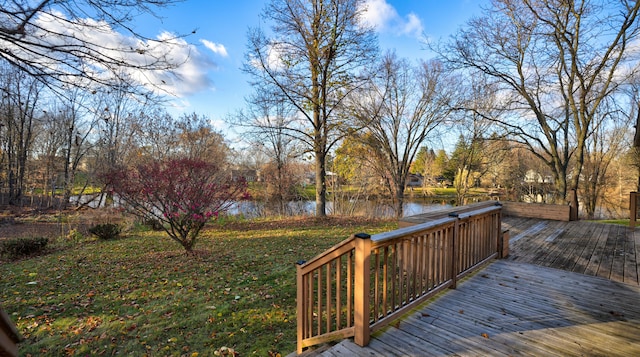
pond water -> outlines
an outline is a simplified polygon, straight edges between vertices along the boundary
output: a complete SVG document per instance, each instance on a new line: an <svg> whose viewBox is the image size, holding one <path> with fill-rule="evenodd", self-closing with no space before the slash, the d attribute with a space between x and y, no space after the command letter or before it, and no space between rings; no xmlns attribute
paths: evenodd
<svg viewBox="0 0 640 357"><path fill-rule="evenodd" d="M247 218L274 216L289 216L314 215L316 205L315 201L310 200L288 201L284 208L278 208L259 201L244 201L235 203L228 212L231 215L241 215ZM327 201L327 215L342 215L346 216L353 215L382 218L396 216L389 200L359 200ZM411 198L405 198L403 217L425 213L435 210L455 206L455 199ZM90 195L73 196L69 199L73 205L79 201L82 204L89 202L88 206L93 208L104 207L104 199L100 204L98 198ZM627 217L628 211L622 214L607 210L603 207L598 207L596 214L596 219L601 219ZM475 197L470 201L475 202L489 199L489 197ZM581 216L584 217L584 212L580 211Z"/></svg>
<svg viewBox="0 0 640 357"><path fill-rule="evenodd" d="M316 201L308 200L289 201L282 208L259 201L243 201L233 204L227 214L234 215L241 215L246 218L252 218L272 216L288 216L315 215ZM382 218L396 216L390 200L357 200L327 201L327 215L363 216ZM410 216L454 206L455 201L451 199L441 199L407 198L403 207L403 216ZM88 206L93 208L104 207L104 199L101 203L97 197L87 195L82 197L74 196L70 199L71 203L79 203L84 204L88 202ZM117 206L117 197L115 200Z"/></svg>
<svg viewBox="0 0 640 357"><path fill-rule="evenodd" d="M247 218L251 218L262 217L270 215L315 215L316 201L306 200L304 201L288 201L284 207L273 207L263 202L251 201L245 201L236 203L229 211L229 215L241 215ZM390 202L382 200L351 200L341 202L327 201L326 206L328 215L356 215L382 218L396 216ZM411 216L453 206L454 201L441 200L415 199L406 200L403 207L403 216Z"/></svg>

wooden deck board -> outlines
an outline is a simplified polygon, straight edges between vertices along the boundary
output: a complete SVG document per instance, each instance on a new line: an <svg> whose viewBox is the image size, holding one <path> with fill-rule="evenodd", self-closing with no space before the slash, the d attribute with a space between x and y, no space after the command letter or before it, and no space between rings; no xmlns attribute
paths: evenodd
<svg viewBox="0 0 640 357"><path fill-rule="evenodd" d="M625 236L624 259L624 266L623 268L624 272L623 281L626 283L639 284L638 277L638 266L636 248L636 244L634 236L633 231L627 229Z"/></svg>
<svg viewBox="0 0 640 357"><path fill-rule="evenodd" d="M586 268L581 273L594 276L597 274L607 240L609 235L612 230L616 230L618 228L612 225L608 225L603 231L602 235L596 237L596 244L588 260Z"/></svg>
<svg viewBox="0 0 640 357"><path fill-rule="evenodd" d="M635 283L640 284L640 229L636 229L634 230L629 230L629 235L632 242L633 250L627 257L628 261L632 261L635 263L635 267L631 264L628 269L631 271L635 270ZM625 280L625 282L633 283L632 279L628 280Z"/></svg>
<svg viewBox="0 0 640 357"><path fill-rule="evenodd" d="M457 289L445 292L429 303L415 310L400 321L373 335L371 343L364 349L360 349L351 342L335 345L335 352L322 355L331 356L347 353L358 356L428 356L476 355L509 356L543 356L562 355L573 356L596 355L619 356L640 355L640 307L637 303L640 298L640 287L591 276L523 263L503 260L494 262L482 271L460 283Z"/></svg>
<svg viewBox="0 0 640 357"><path fill-rule="evenodd" d="M608 230L609 231L613 225L601 224L593 232L593 236L589 238L588 242L583 246L581 250L578 250L574 256L575 263L571 270L571 271L589 275L595 275L595 269L590 274L588 270L590 262L594 254L596 248L600 239L603 235L608 234Z"/></svg>
<svg viewBox="0 0 640 357"><path fill-rule="evenodd" d="M369 346L361 348L348 339L323 352L322 356L476 356L480 355L505 356L623 356L640 355L640 273L638 265L640 261L640 228L633 231L626 227L582 221L574 222L545 221L537 219L505 217L502 228L510 231L510 255L508 259L493 262L486 268L459 283L458 288L443 293L409 313L399 321L373 335Z"/></svg>
<svg viewBox="0 0 640 357"><path fill-rule="evenodd" d="M503 224L503 229L509 229L511 234L509 259L517 261L561 269L589 275L598 276L617 281L640 285L640 272L638 268L640 249L640 236L637 231L631 231L628 227L584 221L563 222L555 221L544 221L537 219L523 219L506 217Z"/></svg>

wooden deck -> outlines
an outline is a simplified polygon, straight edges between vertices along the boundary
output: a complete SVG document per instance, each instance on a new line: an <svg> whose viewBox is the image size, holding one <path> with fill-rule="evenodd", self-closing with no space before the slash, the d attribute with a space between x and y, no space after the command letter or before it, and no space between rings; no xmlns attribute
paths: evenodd
<svg viewBox="0 0 640 357"><path fill-rule="evenodd" d="M399 321L373 335L368 347L360 348L349 339L330 347L326 346L308 354L324 356L476 356L481 355L502 356L640 356L640 283L638 277L638 254L640 250L640 230L632 231L627 227L585 222L562 222L506 217L502 226L510 231L510 258L492 263L478 273L459 283L457 289L447 291L416 309Z"/></svg>
<svg viewBox="0 0 640 357"><path fill-rule="evenodd" d="M636 285L640 285L639 271L640 253L640 229L633 231L625 226L605 224L584 221L564 222L533 219L505 217L502 228L510 230L510 260L528 263L570 271L592 276L597 276L612 280Z"/></svg>

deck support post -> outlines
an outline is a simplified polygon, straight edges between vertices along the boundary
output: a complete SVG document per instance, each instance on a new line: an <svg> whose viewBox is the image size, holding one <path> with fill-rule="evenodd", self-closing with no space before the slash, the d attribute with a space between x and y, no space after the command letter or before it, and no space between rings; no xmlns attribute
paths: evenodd
<svg viewBox="0 0 640 357"><path fill-rule="evenodd" d="M371 236L364 233L355 234L355 249L354 294L354 342L361 347L368 345L370 337L370 301L369 297L370 291L370 274Z"/></svg>

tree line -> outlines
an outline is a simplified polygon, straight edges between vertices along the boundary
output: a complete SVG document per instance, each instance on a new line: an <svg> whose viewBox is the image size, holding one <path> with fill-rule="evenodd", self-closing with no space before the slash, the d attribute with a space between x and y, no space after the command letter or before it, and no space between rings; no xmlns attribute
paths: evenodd
<svg viewBox="0 0 640 357"><path fill-rule="evenodd" d="M57 196L63 205L69 203L71 197L86 194L99 196L103 193L104 183L100 181L100 175L110 169L121 166L134 165L150 159L160 160L177 157L194 158L206 158L207 162L225 165L230 149L223 136L212 127L209 118L195 114L184 114L177 119L153 102L143 103L130 96L126 87L121 91L114 87L104 91L87 92L81 89L73 88L68 91L64 100L49 95L40 81L12 67L6 66L0 69L4 96L0 102L0 143L2 149L0 159L0 177L4 203L21 204L26 195L48 196L48 205L53 205Z"/></svg>
<svg viewBox="0 0 640 357"><path fill-rule="evenodd" d="M461 140L456 148L458 197L462 195L470 175L478 173L478 162L496 160L501 156L492 152L526 152L528 160L541 164L553 183L551 202L567 203L569 190L578 190L590 216L604 192L604 180L613 160L629 154L629 165L638 166L638 157L630 142L632 124L638 112L638 54L635 49L640 31L638 17L639 3L625 0L593 1L530 1L496 0L477 17L473 18L449 38L429 45L437 57L415 63L395 56L393 52L380 55L373 30L361 21L367 3L348 0L316 1L273 0L264 12L264 18L271 26L269 34L259 28L250 31L245 69L257 90L256 95L248 99L248 106L263 106L262 112L240 113L235 121L260 133L277 133L275 140L296 140L314 157L316 168L316 215L325 215L327 157L340 145L353 157L345 158L362 172L365 167L377 176L393 199L397 215L401 217L407 178L420 147L426 143L435 143L443 132L459 131ZM265 111L281 119L265 120Z"/></svg>
<svg viewBox="0 0 640 357"><path fill-rule="evenodd" d="M375 30L362 19L368 2L359 0L271 0L263 11L263 21L271 27L248 29L244 71L256 90L246 98L246 106L225 119L241 131L249 156L241 163L221 133L214 130L207 118L194 114L173 118L164 111L158 94L138 85L132 71L163 71L169 73L180 65L148 48L109 48L107 53L121 53L121 57L104 56L105 50L78 38L65 37L64 45L30 40L62 36L55 32L43 37L35 19L61 9L47 0L37 7L25 2L0 13L7 20L0 30L3 45L1 121L0 129L2 187L11 203L18 203L28 190L62 196L62 202L69 202L74 187L101 187L97 173L119 165L133 165L149 158L157 160L179 156L206 158L220 166L257 165L270 175L267 196L282 204L297 194L294 172L304 158L313 163L317 216L325 216L331 172L360 193L375 187L392 199L396 214L401 217L407 181L412 173L434 180L441 176L451 182L461 203L470 187L478 183L517 192L529 171L546 182L544 200L565 204L569 190L577 190L588 215L592 216L600 200L606 199L613 175L618 177L620 193L630 177L640 177L639 154L631 144L640 101L638 67L639 3L627 0L539 1L494 0L479 16L471 19L448 39L426 44L434 57L413 61L379 50ZM126 27L128 10L149 11L148 4L167 5L173 1L138 1L113 3L98 1L90 4L108 25ZM84 1L63 1L64 21L74 23ZM452 152L444 156L424 147L441 147L444 135L459 137ZM124 54L151 56L144 68ZM176 38L152 42L158 46L173 46ZM50 60L60 64L52 70Z"/></svg>

